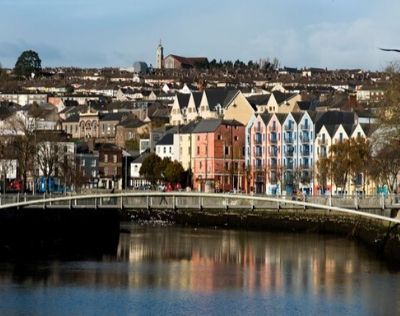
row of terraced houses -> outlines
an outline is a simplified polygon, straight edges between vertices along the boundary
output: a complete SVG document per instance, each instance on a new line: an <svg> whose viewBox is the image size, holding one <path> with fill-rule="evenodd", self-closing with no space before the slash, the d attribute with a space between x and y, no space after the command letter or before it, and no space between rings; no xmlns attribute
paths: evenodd
<svg viewBox="0 0 400 316"><path fill-rule="evenodd" d="M316 177L318 160L329 155L329 149L331 145L349 138L368 137L373 130L372 124L362 123L354 112L329 111L327 112L308 112L281 114L264 113L253 116L246 126L236 120L208 119L194 122L182 127L174 134L172 158L182 162L184 168L192 170L193 174L193 188L202 191L222 191L239 190L261 194L290 194L295 190L300 190L307 194L319 194L331 190L336 193L345 189L336 187L328 180L327 187L322 187L317 181ZM361 189L364 180L361 174L357 182L353 184L348 193L353 193Z"/></svg>

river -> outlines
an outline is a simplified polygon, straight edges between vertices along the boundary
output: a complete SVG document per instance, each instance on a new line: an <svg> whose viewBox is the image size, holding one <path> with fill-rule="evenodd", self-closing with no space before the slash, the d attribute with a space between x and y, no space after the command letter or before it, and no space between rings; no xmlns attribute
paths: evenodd
<svg viewBox="0 0 400 316"><path fill-rule="evenodd" d="M123 224L118 247L114 253L87 257L60 257L2 260L0 264L0 315L229 315L400 315L400 270L378 259L360 244L340 237L309 234L295 234L180 227L165 225L151 225Z"/></svg>

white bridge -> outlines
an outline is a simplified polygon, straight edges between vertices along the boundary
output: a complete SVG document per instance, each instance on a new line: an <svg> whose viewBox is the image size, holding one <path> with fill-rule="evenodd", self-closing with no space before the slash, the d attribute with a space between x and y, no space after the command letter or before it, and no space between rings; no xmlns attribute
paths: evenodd
<svg viewBox="0 0 400 316"><path fill-rule="evenodd" d="M110 208L137 210L161 210L184 211L197 210L204 211L241 212L245 214L249 212L264 211L289 210L305 212L322 211L339 213L384 221L400 225L400 217L396 215L400 205L393 202L381 196L374 196L366 198L354 197L347 198L325 197L311 197L304 201L293 200L289 197L256 196L237 194L222 194L187 192L157 192L147 191L143 192L131 191L133 192L109 193L96 193L81 195L70 194L66 195L6 195L0 196L0 212L4 210L28 208L40 209L87 209Z"/></svg>

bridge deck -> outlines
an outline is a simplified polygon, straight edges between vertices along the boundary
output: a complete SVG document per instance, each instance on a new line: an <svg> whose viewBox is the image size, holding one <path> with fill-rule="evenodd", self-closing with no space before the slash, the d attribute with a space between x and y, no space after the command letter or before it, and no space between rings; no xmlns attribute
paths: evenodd
<svg viewBox="0 0 400 316"><path fill-rule="evenodd" d="M275 210L279 209L296 210L326 210L339 212L382 220L399 224L400 220L397 216L397 212L400 207L395 204L388 204L383 198L375 197L368 199L360 199L356 198L337 200L318 197L304 201L299 201L277 197L205 193L187 192L128 192L124 193L118 193L79 195L57 196L26 196L2 197L0 209L30 208L65 209L89 209L106 208L113 209L117 208L122 209L188 210L221 210L241 210L245 211L256 210Z"/></svg>

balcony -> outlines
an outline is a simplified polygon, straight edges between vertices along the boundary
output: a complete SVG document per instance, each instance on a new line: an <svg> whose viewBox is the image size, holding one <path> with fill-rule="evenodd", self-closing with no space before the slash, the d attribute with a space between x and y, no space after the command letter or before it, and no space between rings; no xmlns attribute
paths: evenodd
<svg viewBox="0 0 400 316"><path fill-rule="evenodd" d="M254 140L254 143L257 145L261 145L262 143L262 139L261 138L257 138L257 136Z"/></svg>
<svg viewBox="0 0 400 316"><path fill-rule="evenodd" d="M284 128L285 131L293 131L294 127L292 124L290 125L286 125Z"/></svg>
<svg viewBox="0 0 400 316"><path fill-rule="evenodd" d="M293 170L294 166L293 162L289 162L291 163L287 163L285 166L285 169L289 170Z"/></svg>
<svg viewBox="0 0 400 316"><path fill-rule="evenodd" d="M291 150L287 150L285 151L285 155L288 157L293 157L294 155L294 151L292 148Z"/></svg>
<svg viewBox="0 0 400 316"><path fill-rule="evenodd" d="M275 137L271 137L270 140L271 143L277 143L277 138Z"/></svg>
<svg viewBox="0 0 400 316"><path fill-rule="evenodd" d="M293 144L294 142L294 138L292 137L285 137L285 142L289 144Z"/></svg>
<svg viewBox="0 0 400 316"><path fill-rule="evenodd" d="M273 125L269 127L269 131L273 132L276 131L277 131L277 129L276 125Z"/></svg>
<svg viewBox="0 0 400 316"><path fill-rule="evenodd" d="M325 139L318 139L318 145L327 145L327 140Z"/></svg>
<svg viewBox="0 0 400 316"><path fill-rule="evenodd" d="M264 166L262 165L258 165L254 166L254 171L257 172L264 172L265 170Z"/></svg>
<svg viewBox="0 0 400 316"><path fill-rule="evenodd" d="M301 142L305 143L309 143L311 140L309 136L305 136L301 135L300 138Z"/></svg>
<svg viewBox="0 0 400 316"><path fill-rule="evenodd" d="M255 153L255 157L262 157L262 148L260 147L256 147Z"/></svg>
<svg viewBox="0 0 400 316"><path fill-rule="evenodd" d="M300 126L301 130L309 130L310 128L310 124L301 124Z"/></svg>

